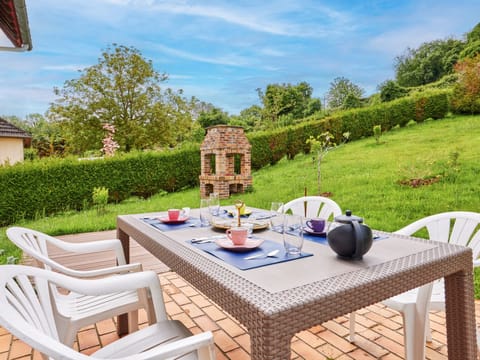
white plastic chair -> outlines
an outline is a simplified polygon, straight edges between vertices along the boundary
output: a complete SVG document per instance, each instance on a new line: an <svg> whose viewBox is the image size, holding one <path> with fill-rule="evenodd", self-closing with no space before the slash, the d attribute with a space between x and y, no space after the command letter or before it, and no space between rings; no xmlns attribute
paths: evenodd
<svg viewBox="0 0 480 360"><path fill-rule="evenodd" d="M305 216L308 218L318 217L323 218L329 220L333 220L334 217L342 214L342 211L340 207L336 202L329 198L320 196L306 196L297 198L285 204L279 211L285 213L290 212L293 214ZM305 204L306 206L306 214L305 211Z"/></svg>
<svg viewBox="0 0 480 360"><path fill-rule="evenodd" d="M94 278L126 273L142 271L142 264L126 264L125 257L121 243L118 239L79 243L70 243L31 229L20 227L10 227L6 233L9 239L25 253L29 255L41 266L48 270L56 271L77 278ZM61 319L57 325L61 335L60 340L70 346L74 343L77 331L85 326L93 324L99 321L129 312L129 331L132 332L138 329L138 309L145 308L150 325L155 321L154 315L146 292L137 290L118 293L100 297L91 297L72 292L65 294L53 289L53 294ZM90 253L109 250L114 252L118 266L89 270L77 270L69 268L53 260L49 256L48 245L73 253Z"/></svg>
<svg viewBox="0 0 480 360"><path fill-rule="evenodd" d="M480 254L480 213L458 211L435 214L421 219L397 231L396 234L407 235L412 235L423 229L427 229L429 239L437 241L467 246L472 249L474 267L479 266L480 262L478 258ZM425 320L421 322L416 311L425 300L426 292L421 292L416 288L383 301L383 304L402 313L404 324L405 356L406 360L419 359L424 359L425 340L431 341L431 333L429 323L428 311L424 313ZM428 310L445 311L445 302L444 281L441 279L434 282L430 297L427 297ZM350 313L350 341L354 342L355 326L355 313ZM421 342L416 340L423 337ZM424 323L423 328L420 324Z"/></svg>
<svg viewBox="0 0 480 360"><path fill-rule="evenodd" d="M43 359L66 359L75 360L98 359L140 360L155 359L187 359L214 360L215 353L212 332L204 332L194 336L181 322L167 319L160 282L157 275L152 271L147 271L98 279L79 279L39 268L19 265L2 265L0 271L0 325L16 337L43 354ZM150 292L156 318L156 323L124 337L100 349L89 356L78 352L60 341L61 335L57 325L58 310L50 289L56 286L94 298L116 293L131 292L141 288L147 288Z"/></svg>

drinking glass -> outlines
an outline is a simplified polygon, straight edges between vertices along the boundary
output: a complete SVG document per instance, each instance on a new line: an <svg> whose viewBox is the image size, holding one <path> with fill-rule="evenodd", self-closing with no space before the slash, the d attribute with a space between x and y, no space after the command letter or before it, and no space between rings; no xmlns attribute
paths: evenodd
<svg viewBox="0 0 480 360"><path fill-rule="evenodd" d="M283 227L284 217L283 213L279 212L283 206L283 202L272 202L271 204L270 213L271 211L270 226L273 231L274 231L282 233L283 231Z"/></svg>
<svg viewBox="0 0 480 360"><path fill-rule="evenodd" d="M220 201L219 194L217 193L210 193L209 198L210 203L209 204L210 214L211 212L212 216L218 216L220 212Z"/></svg>
<svg viewBox="0 0 480 360"><path fill-rule="evenodd" d="M201 199L200 202L200 220L201 226L209 226L211 222L212 215L211 215L209 206L210 204L210 199Z"/></svg>
<svg viewBox="0 0 480 360"><path fill-rule="evenodd" d="M303 217L299 215L284 215L284 225L283 240L285 249L287 254L296 256L300 255L303 244Z"/></svg>

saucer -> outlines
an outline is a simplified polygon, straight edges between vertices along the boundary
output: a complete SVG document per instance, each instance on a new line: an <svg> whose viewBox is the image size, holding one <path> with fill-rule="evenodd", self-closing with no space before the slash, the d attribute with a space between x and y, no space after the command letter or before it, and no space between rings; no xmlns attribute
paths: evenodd
<svg viewBox="0 0 480 360"><path fill-rule="evenodd" d="M158 218L162 223L169 224L178 224L183 223L188 220L188 217L184 216L182 218L182 216L175 220L172 220L167 217L162 217Z"/></svg>
<svg viewBox="0 0 480 360"><path fill-rule="evenodd" d="M218 246L228 250L239 252L248 251L252 249L256 248L262 244L264 240L262 239L247 239L245 243L242 245L235 245L228 239L219 239L215 241L215 242Z"/></svg>
<svg viewBox="0 0 480 360"><path fill-rule="evenodd" d="M212 222L212 226L218 229L224 229L222 230L230 229L232 224L232 219L228 218L228 219L213 220ZM269 227L269 222L267 221L255 221L257 222L252 222L253 224L253 231L265 229Z"/></svg>
<svg viewBox="0 0 480 360"><path fill-rule="evenodd" d="M325 231L319 232L317 232L310 228L306 226L304 227L304 231L312 235L319 236L326 236L326 232Z"/></svg>

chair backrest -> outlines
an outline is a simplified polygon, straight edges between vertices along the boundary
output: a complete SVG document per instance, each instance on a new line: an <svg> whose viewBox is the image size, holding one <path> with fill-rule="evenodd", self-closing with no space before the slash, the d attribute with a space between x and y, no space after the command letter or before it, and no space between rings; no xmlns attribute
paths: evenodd
<svg viewBox="0 0 480 360"><path fill-rule="evenodd" d="M38 262L38 264L48 270L57 270L63 272L64 266L53 260L49 256L47 243L59 248L63 248L63 241L43 233L30 229L22 227L9 227L6 232L8 238L25 253L29 255Z"/></svg>
<svg viewBox="0 0 480 360"><path fill-rule="evenodd" d="M305 216L309 218L318 217L323 218L329 220L333 220L334 217L342 214L342 211L340 207L336 202L329 198L320 196L305 196L292 200L284 205L279 211L285 213L290 213ZM305 206L306 208L306 214L305 211Z"/></svg>
<svg viewBox="0 0 480 360"><path fill-rule="evenodd" d="M428 232L429 239L442 242L447 242L458 245L469 246L472 250L474 260L478 258L480 254L480 213L460 211L441 213L429 216L416 221L397 231L395 233L406 235L412 235L425 228Z"/></svg>
<svg viewBox="0 0 480 360"><path fill-rule="evenodd" d="M69 278L59 274L37 268L18 265L2 265L0 269L0 319L0 325L12 334L41 352L55 358L88 359L88 357L73 350L59 341L59 336L55 322L54 309L49 290L49 280L61 286L66 286Z"/></svg>

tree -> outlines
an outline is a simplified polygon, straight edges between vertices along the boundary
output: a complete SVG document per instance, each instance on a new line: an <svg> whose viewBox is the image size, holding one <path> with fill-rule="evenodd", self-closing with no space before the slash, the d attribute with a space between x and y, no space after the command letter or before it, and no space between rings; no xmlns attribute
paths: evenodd
<svg viewBox="0 0 480 360"><path fill-rule="evenodd" d="M343 77L337 77L330 83L330 87L328 91L326 96L328 103L328 107L332 109L340 109L344 108L344 105L349 106L353 98L359 99L363 96L364 90L360 87L349 80ZM348 102L346 103L347 98Z"/></svg>
<svg viewBox="0 0 480 360"><path fill-rule="evenodd" d="M465 47L460 54L460 59L471 58L480 53L480 23L478 23L470 32L466 34L467 43Z"/></svg>
<svg viewBox="0 0 480 360"><path fill-rule="evenodd" d="M31 145L37 156L42 157L55 156L59 156L63 155L65 146L65 140L61 134L61 130L57 123L49 121L41 114L36 113L27 115L23 120L18 117L14 116L5 117L9 122L31 134L32 138Z"/></svg>
<svg viewBox="0 0 480 360"><path fill-rule="evenodd" d="M458 80L454 87L451 103L453 112L472 114L480 113L480 53L475 58L467 58L460 62L454 67L459 76Z"/></svg>
<svg viewBox="0 0 480 360"><path fill-rule="evenodd" d="M388 80L378 85L378 89L380 92L380 97L382 102L388 102L405 96L408 95L408 90L398 84L396 81L392 80Z"/></svg>
<svg viewBox="0 0 480 360"><path fill-rule="evenodd" d="M312 114L321 107L320 100L312 98L313 88L306 82L301 82L296 85L288 84L269 84L264 91L257 89L258 96L263 105L263 110L262 119L268 124L267 128L280 126L279 120L283 118L283 122L287 118L291 120L304 118Z"/></svg>
<svg viewBox="0 0 480 360"><path fill-rule="evenodd" d="M256 104L242 110L239 115L230 117L229 124L232 125L242 126L246 132L252 131L254 129L261 130L262 108Z"/></svg>
<svg viewBox="0 0 480 360"><path fill-rule="evenodd" d="M323 160L327 153L337 147L334 137L329 131L325 131L316 137L310 136L306 141L307 144L310 145L310 152L312 155L312 159L316 167L317 181L317 187L318 195L322 195L321 186L321 182L322 176L321 167ZM350 135L351 134L347 132L343 134L343 141L347 141Z"/></svg>
<svg viewBox="0 0 480 360"><path fill-rule="evenodd" d="M159 84L167 79L167 75L155 71L151 61L144 59L136 48L113 44L113 48L109 47L103 52L97 64L83 70L79 78L67 81L62 89L55 88L54 92L59 98L50 107L49 116L60 124L67 140L70 152L79 153L89 150L101 148L104 133L102 126L107 123L116 128L115 138L121 150L126 151L163 146L176 145L176 133L185 132L185 125L191 126L191 116L186 102L181 96L181 92L177 93L169 89L162 91Z"/></svg>
<svg viewBox="0 0 480 360"><path fill-rule="evenodd" d="M229 118L227 113L222 111L220 108L215 107L209 111L200 113L200 114L197 120L198 120L199 124L205 129L211 126L224 124L224 125L228 124Z"/></svg>
<svg viewBox="0 0 480 360"><path fill-rule="evenodd" d="M453 66L458 60L461 52L466 44L462 40L450 39L432 41L423 43L419 48L415 49L407 48L404 54L395 58L395 64L396 80L400 86L411 87L423 85L434 82L440 79L444 76L453 72Z"/></svg>

